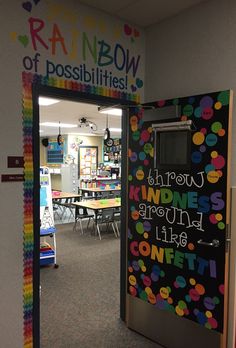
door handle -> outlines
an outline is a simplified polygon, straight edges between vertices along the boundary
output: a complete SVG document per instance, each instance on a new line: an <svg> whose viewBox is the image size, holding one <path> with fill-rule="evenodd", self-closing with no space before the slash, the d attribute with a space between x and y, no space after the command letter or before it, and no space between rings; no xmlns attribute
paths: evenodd
<svg viewBox="0 0 236 348"><path fill-rule="evenodd" d="M216 239L213 239L212 242L208 242L204 241L201 239L197 241L198 244L212 247L219 247L220 243L220 241Z"/></svg>

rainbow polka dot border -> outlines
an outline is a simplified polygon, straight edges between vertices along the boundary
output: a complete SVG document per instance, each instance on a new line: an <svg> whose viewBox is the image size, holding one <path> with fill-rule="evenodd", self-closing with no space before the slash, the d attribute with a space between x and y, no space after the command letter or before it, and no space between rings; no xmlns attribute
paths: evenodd
<svg viewBox="0 0 236 348"><path fill-rule="evenodd" d="M33 137L32 133L33 123L33 112L32 89L32 84L37 83L42 85L86 93L88 94L108 97L140 103L140 96L135 94L121 92L107 88L93 86L72 81L55 78L49 78L35 74L23 72L22 74L23 90L23 108L22 112L23 118L23 141L24 171L24 175L25 179L24 184L24 217L23 240L23 267L24 271L23 282L23 305L24 327L24 348L33 348L33 261L34 243L33 220L33 187L34 183L33 148Z"/></svg>

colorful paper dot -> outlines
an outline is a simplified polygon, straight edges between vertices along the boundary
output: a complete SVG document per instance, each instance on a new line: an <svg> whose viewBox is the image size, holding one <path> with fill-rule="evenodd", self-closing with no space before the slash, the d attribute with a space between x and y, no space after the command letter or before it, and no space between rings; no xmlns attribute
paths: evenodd
<svg viewBox="0 0 236 348"><path fill-rule="evenodd" d="M186 285L186 281L184 277L182 276L177 276L176 278L176 282L180 288L184 288Z"/></svg>
<svg viewBox="0 0 236 348"><path fill-rule="evenodd" d="M200 132L196 132L193 136L193 143L196 145L200 145L204 142L205 138L204 134Z"/></svg>
<svg viewBox="0 0 236 348"><path fill-rule="evenodd" d="M206 144L211 147L216 145L217 141L217 136L215 134L211 133L207 135L206 138Z"/></svg>
<svg viewBox="0 0 236 348"><path fill-rule="evenodd" d="M169 296L169 292L167 288L166 287L162 287L160 290L160 294L163 299L167 299Z"/></svg>
<svg viewBox="0 0 236 348"><path fill-rule="evenodd" d="M197 151L196 151L192 153L191 158L192 162L196 164L200 163L202 160L202 153Z"/></svg>
<svg viewBox="0 0 236 348"><path fill-rule="evenodd" d="M142 272L146 272L146 267L144 266L141 267Z"/></svg>
<svg viewBox="0 0 236 348"><path fill-rule="evenodd" d="M219 131L222 127L222 126L221 122L214 122L211 127L212 132L216 133L220 132Z"/></svg>
<svg viewBox="0 0 236 348"><path fill-rule="evenodd" d="M210 172L210 171L214 171L215 169L215 167L211 164L207 164L209 165L205 166L205 172L206 174Z"/></svg>
<svg viewBox="0 0 236 348"><path fill-rule="evenodd" d="M193 243L188 243L188 249L192 251L196 248L195 247Z"/></svg>
<svg viewBox="0 0 236 348"><path fill-rule="evenodd" d="M183 107L183 115L189 116L188 117L192 115L193 111L193 106L190 104L186 105Z"/></svg>
<svg viewBox="0 0 236 348"><path fill-rule="evenodd" d="M207 310L205 314L207 318L211 318L212 316L212 312L208 311Z"/></svg>
<svg viewBox="0 0 236 348"><path fill-rule="evenodd" d="M221 102L222 105L224 106L229 104L229 91L223 91L221 92L220 92L217 98L218 101Z"/></svg>
<svg viewBox="0 0 236 348"><path fill-rule="evenodd" d="M137 180L142 181L144 178L144 171L143 170L139 170L136 172L136 176Z"/></svg>
<svg viewBox="0 0 236 348"><path fill-rule="evenodd" d="M209 217L210 222L213 224L217 224L218 222L216 218L215 214L211 214Z"/></svg>
<svg viewBox="0 0 236 348"><path fill-rule="evenodd" d="M129 278L129 283L134 286L135 284L136 286L136 281L137 283L136 278L134 275L130 275Z"/></svg>
<svg viewBox="0 0 236 348"><path fill-rule="evenodd" d="M136 230L139 234L143 234L144 232L144 230L143 223L139 222L137 223L136 224Z"/></svg>
<svg viewBox="0 0 236 348"><path fill-rule="evenodd" d="M219 290L221 294L224 294L224 284L222 284L219 286Z"/></svg>
<svg viewBox="0 0 236 348"><path fill-rule="evenodd" d="M148 130L143 130L141 133L141 139L145 142L147 142L150 138L150 132L149 134Z"/></svg>
<svg viewBox="0 0 236 348"><path fill-rule="evenodd" d="M186 308L187 308L187 307L186 303L182 300L181 299L178 303L179 308L183 310Z"/></svg>
<svg viewBox="0 0 236 348"><path fill-rule="evenodd" d="M194 286L196 284L196 280L194 278L190 278L189 281L190 284Z"/></svg>
<svg viewBox="0 0 236 348"><path fill-rule="evenodd" d="M204 108L202 111L202 115L201 115L204 120L210 120L213 116L214 112L212 108L208 107Z"/></svg>
<svg viewBox="0 0 236 348"><path fill-rule="evenodd" d="M132 219L136 221L137 220L139 219L139 213L136 209L135 211L132 211L131 215Z"/></svg>
<svg viewBox="0 0 236 348"><path fill-rule="evenodd" d="M145 152L140 152L139 154L139 158L141 161L145 160L146 156Z"/></svg>
<svg viewBox="0 0 236 348"><path fill-rule="evenodd" d="M200 102L200 106L203 108L210 108L212 107L214 102L212 97L209 96L205 96L201 98Z"/></svg>
<svg viewBox="0 0 236 348"><path fill-rule="evenodd" d="M144 221L143 225L146 232L147 230L148 232L151 231L151 227L152 227L150 222L148 221Z"/></svg>
<svg viewBox="0 0 236 348"><path fill-rule="evenodd" d="M225 165L225 160L223 156L222 155L218 155L216 158L212 158L211 162L215 167L217 169L222 169Z"/></svg>
<svg viewBox="0 0 236 348"><path fill-rule="evenodd" d="M200 149L200 152L204 153L206 150L206 146L205 145L201 145L199 151Z"/></svg>
<svg viewBox="0 0 236 348"><path fill-rule="evenodd" d="M211 310L213 310L215 308L215 304L212 298L208 297L205 297L203 301L204 305L206 308L206 309Z"/></svg>
<svg viewBox="0 0 236 348"><path fill-rule="evenodd" d="M155 305L153 304L156 304L156 297L155 296L152 292L148 294L148 300L151 304Z"/></svg>
<svg viewBox="0 0 236 348"><path fill-rule="evenodd" d="M221 137L223 137L225 134L226 133L224 129L220 129L218 132L218 135Z"/></svg>
<svg viewBox="0 0 236 348"><path fill-rule="evenodd" d="M225 228L225 224L223 222L219 222L217 225L217 226L220 230L224 230Z"/></svg>
<svg viewBox="0 0 236 348"><path fill-rule="evenodd" d="M214 106L216 110L220 110L222 106L221 102L217 101L219 102L216 102Z"/></svg>
<svg viewBox="0 0 236 348"><path fill-rule="evenodd" d="M189 295L191 298L191 300L196 302L199 301L200 296L198 292L194 289L190 289L189 294Z"/></svg>
<svg viewBox="0 0 236 348"><path fill-rule="evenodd" d="M195 287L195 289L199 295L203 295L205 293L205 289L203 285L199 284L196 284Z"/></svg>
<svg viewBox="0 0 236 348"><path fill-rule="evenodd" d="M219 178L219 174L215 171L210 171L209 173L208 171L207 177L207 181L208 179L209 183L212 183L213 184L218 182Z"/></svg>
<svg viewBox="0 0 236 348"><path fill-rule="evenodd" d="M218 327L218 324L215 318L211 317L212 318L208 318L208 322L214 330L215 329Z"/></svg>
<svg viewBox="0 0 236 348"><path fill-rule="evenodd" d="M151 283L151 281L150 277L146 276L143 278L143 282L146 287L150 287Z"/></svg>
<svg viewBox="0 0 236 348"><path fill-rule="evenodd" d="M218 152L216 151L212 151L211 154L211 158L214 158L212 159L217 158L218 154Z"/></svg>
<svg viewBox="0 0 236 348"><path fill-rule="evenodd" d="M180 316L184 316L184 311L178 306L176 306L175 309L177 315Z"/></svg>
<svg viewBox="0 0 236 348"><path fill-rule="evenodd" d="M221 221L223 217L222 214L218 213L215 215L217 221Z"/></svg>
<svg viewBox="0 0 236 348"><path fill-rule="evenodd" d="M137 291L135 287L131 286L130 285L129 290L130 294L135 297L137 295Z"/></svg>
<svg viewBox="0 0 236 348"><path fill-rule="evenodd" d="M200 118L201 116L202 111L201 107L196 107L198 108L195 108L194 112L194 116L197 118Z"/></svg>

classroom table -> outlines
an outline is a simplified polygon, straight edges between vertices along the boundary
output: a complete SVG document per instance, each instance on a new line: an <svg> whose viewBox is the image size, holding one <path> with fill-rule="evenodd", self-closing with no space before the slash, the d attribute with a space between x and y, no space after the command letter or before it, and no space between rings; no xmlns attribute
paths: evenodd
<svg viewBox="0 0 236 348"><path fill-rule="evenodd" d="M70 213L70 216L73 215L72 206L72 200L75 199L76 201L80 199L82 195L75 193L64 192L58 191L52 191L52 201L54 206L60 208L60 213L59 215L57 210L57 213L62 221L63 218L65 213L66 213L66 209L69 209Z"/></svg>
<svg viewBox="0 0 236 348"><path fill-rule="evenodd" d="M76 193L72 193L57 191L52 191L52 200L59 199L57 200L68 199L77 198L77 199L81 197L81 195Z"/></svg>
<svg viewBox="0 0 236 348"><path fill-rule="evenodd" d="M92 188L80 188L78 189L82 191L82 196L85 192L86 193L94 194L94 197L99 197L99 194L106 193L110 193L117 192L117 193L121 191L121 189L120 187L116 188L107 188L96 187ZM86 198L85 195L84 197ZM90 197L92 196L87 196Z"/></svg>
<svg viewBox="0 0 236 348"><path fill-rule="evenodd" d="M97 220L98 212L104 209L113 208L117 208L121 207L121 199L119 198L113 198L111 199L97 199L85 201L73 202L71 204L77 207L93 210L95 215L95 223L97 227Z"/></svg>

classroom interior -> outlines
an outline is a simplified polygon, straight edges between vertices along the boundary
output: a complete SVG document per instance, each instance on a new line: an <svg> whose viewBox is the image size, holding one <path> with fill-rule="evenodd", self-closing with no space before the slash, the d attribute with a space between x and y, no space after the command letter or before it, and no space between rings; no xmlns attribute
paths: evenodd
<svg viewBox="0 0 236 348"><path fill-rule="evenodd" d="M72 346L74 341L84 347L89 347L98 343L102 346L116 341L120 332L125 326L119 318L120 257L121 171L121 161L122 151L121 142L122 132L121 127L122 109L116 108L109 108L98 105L51 98L39 97L40 166L40 177L48 173L50 191L47 198L51 200L49 211L41 213L40 246L40 335L41 347L64 347L66 343ZM158 347L158 345L142 337L129 330L125 330L123 343L129 346L135 341L137 346ZM75 206L73 202L79 202L83 204L101 204L101 210L96 210ZM108 276L111 281L110 294L104 289L102 279ZM87 270L93 279L94 285L90 291L86 283L92 280L83 278ZM85 324L89 317L91 324L91 333L87 326L81 325L79 335L77 328L78 321ZM105 297L102 303L95 305L94 297ZM108 329L113 334L104 339L102 332ZM63 312L67 319L58 318L58 313ZM51 225L48 219L49 213L52 214ZM113 261L106 264L108 255ZM97 337L92 334L97 326ZM111 208L103 209L108 202ZM75 305L79 308L79 312L73 309ZM67 276L71 280L68 288ZM58 136L61 136L61 143L58 142ZM66 328L70 322L70 331ZM111 302L115 303L111 309ZM57 306L57 311L52 310ZM102 270L99 264L103 264Z"/></svg>

